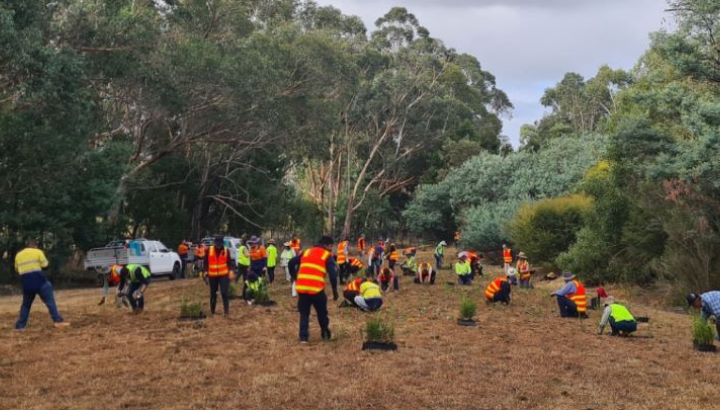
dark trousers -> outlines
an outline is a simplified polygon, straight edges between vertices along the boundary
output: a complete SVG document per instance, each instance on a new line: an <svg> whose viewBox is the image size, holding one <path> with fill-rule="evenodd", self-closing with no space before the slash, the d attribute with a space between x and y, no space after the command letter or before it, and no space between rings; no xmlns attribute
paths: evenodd
<svg viewBox="0 0 720 410"><path fill-rule="evenodd" d="M131 306L133 310L140 309L140 310L144 309L144 296L143 296L136 300L134 297L134 293L141 288L142 284L143 283L137 282L129 284L128 295L128 299Z"/></svg>
<svg viewBox="0 0 720 410"><path fill-rule="evenodd" d="M275 267L269 267L268 265L267 269L268 277L269 284L270 282L271 284L274 282L275 274Z"/></svg>
<svg viewBox="0 0 720 410"><path fill-rule="evenodd" d="M322 331L329 329L329 320L327 306L327 297L324 291L322 291L316 294L310 294L300 293L298 296L298 310L300 315L299 328L299 337L301 341L307 341L309 338L309 319L311 307L314 307L318 320L319 325Z"/></svg>
<svg viewBox="0 0 720 410"><path fill-rule="evenodd" d="M437 267L437 269L442 269L442 263L444 258L443 255L441 255L435 254L436 263Z"/></svg>
<svg viewBox="0 0 720 410"><path fill-rule="evenodd" d="M472 285L472 280L473 278L471 274L466 274L468 275L459 275L459 281L461 285L465 285L467 286Z"/></svg>
<svg viewBox="0 0 720 410"><path fill-rule="evenodd" d="M560 296L556 296L556 297L561 317L579 317L577 306L573 301L568 298L564 296Z"/></svg>
<svg viewBox="0 0 720 410"><path fill-rule="evenodd" d="M510 304L510 299L511 285L506 282L502 282L500 290L496 292L493 298L493 303L500 302L506 304Z"/></svg>
<svg viewBox="0 0 720 410"><path fill-rule="evenodd" d="M235 279L235 283L237 283L240 279L241 277L244 281L245 280L247 276L249 268L249 266L243 265L238 265L238 274Z"/></svg>
<svg viewBox="0 0 720 410"><path fill-rule="evenodd" d="M343 294L344 298L351 304L356 306L354 298L360 294L356 291L344 291Z"/></svg>
<svg viewBox="0 0 720 410"><path fill-rule="evenodd" d="M338 271L341 283L345 283L348 277L348 264L346 263L341 263L343 264L338 264Z"/></svg>
<svg viewBox="0 0 720 410"><path fill-rule="evenodd" d="M613 335L617 335L621 331L628 334L637 331L637 322L633 321L622 321L616 322L611 316L609 321Z"/></svg>
<svg viewBox="0 0 720 410"><path fill-rule="evenodd" d="M186 254L185 256L181 256L181 269L180 273L179 278L184 278L185 276L186 267L188 262L188 258Z"/></svg>
<svg viewBox="0 0 720 410"><path fill-rule="evenodd" d="M15 326L16 329L22 329L26 327L28 320L31 308L36 296L39 295L41 299L47 307L51 317L54 322L64 322L58 310L56 305L52 286L50 282L46 282L36 291L23 290L23 299L18 320Z"/></svg>
<svg viewBox="0 0 720 410"><path fill-rule="evenodd" d="M380 283L381 289L382 291L386 291L389 287L390 283L389 281L381 281Z"/></svg>
<svg viewBox="0 0 720 410"><path fill-rule="evenodd" d="M216 311L217 295L219 289L221 294L223 305L224 313L227 314L229 313L229 290L230 280L228 276L221 276L217 277L209 277L210 297L210 310L213 315Z"/></svg>

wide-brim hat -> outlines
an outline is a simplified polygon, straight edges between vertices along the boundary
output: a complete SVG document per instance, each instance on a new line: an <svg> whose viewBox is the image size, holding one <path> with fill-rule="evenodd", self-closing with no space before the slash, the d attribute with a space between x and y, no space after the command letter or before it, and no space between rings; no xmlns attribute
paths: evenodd
<svg viewBox="0 0 720 410"><path fill-rule="evenodd" d="M283 246L288 247L292 246L291 245L291 243L290 242L287 242L283 243Z"/></svg>
<svg viewBox="0 0 720 410"><path fill-rule="evenodd" d="M445 242L444 240L440 242L440 245L445 246L447 246L446 240Z"/></svg>
<svg viewBox="0 0 720 410"><path fill-rule="evenodd" d="M266 242L269 244L275 244L275 240L274 239L270 239Z"/></svg>
<svg viewBox="0 0 720 410"><path fill-rule="evenodd" d="M515 268L509 268L507 272L507 276L510 277L515 277L517 272Z"/></svg>
<svg viewBox="0 0 720 410"><path fill-rule="evenodd" d="M458 257L459 259L468 258L469 256L467 252L460 252L458 255Z"/></svg>
<svg viewBox="0 0 720 410"><path fill-rule="evenodd" d="M518 258L523 259L527 259L527 257L525 253L524 252L520 252L518 255Z"/></svg>
<svg viewBox="0 0 720 410"><path fill-rule="evenodd" d="M616 303L616 301L614 297L612 296L608 296L604 303L605 307L606 306Z"/></svg>
<svg viewBox="0 0 720 410"><path fill-rule="evenodd" d="M568 271L564 272L563 273L562 277L565 281L569 281L572 280L576 278L576 275Z"/></svg>
<svg viewBox="0 0 720 410"><path fill-rule="evenodd" d="M248 241L249 244L256 244L260 242L259 238L255 236L252 236Z"/></svg>

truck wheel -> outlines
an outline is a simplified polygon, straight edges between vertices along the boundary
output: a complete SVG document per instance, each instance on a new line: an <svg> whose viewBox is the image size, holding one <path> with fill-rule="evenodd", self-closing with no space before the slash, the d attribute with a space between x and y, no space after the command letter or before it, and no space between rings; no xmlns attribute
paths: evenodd
<svg viewBox="0 0 720 410"><path fill-rule="evenodd" d="M175 263L173 269L173 270L169 277L170 280L175 280L180 274L180 270L181 268L179 263Z"/></svg>

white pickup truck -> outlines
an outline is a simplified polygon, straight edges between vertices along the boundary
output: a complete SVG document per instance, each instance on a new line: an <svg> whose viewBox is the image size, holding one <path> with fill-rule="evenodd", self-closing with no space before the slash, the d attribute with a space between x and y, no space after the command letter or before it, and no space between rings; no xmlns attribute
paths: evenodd
<svg viewBox="0 0 720 410"><path fill-rule="evenodd" d="M102 248L94 248L88 251L84 264L85 269L97 272L107 272L112 265L116 264L120 265L139 264L147 267L153 276L166 276L173 280L181 274L181 260L178 254L169 250L162 242L142 239L123 241L115 241Z"/></svg>
<svg viewBox="0 0 720 410"><path fill-rule="evenodd" d="M242 243L242 239L228 236L224 236L224 246L229 250L231 258L235 264L237 264L238 250ZM214 246L214 237L206 237L200 241L207 247ZM189 261L194 261L194 252L196 245L193 245L189 254Z"/></svg>

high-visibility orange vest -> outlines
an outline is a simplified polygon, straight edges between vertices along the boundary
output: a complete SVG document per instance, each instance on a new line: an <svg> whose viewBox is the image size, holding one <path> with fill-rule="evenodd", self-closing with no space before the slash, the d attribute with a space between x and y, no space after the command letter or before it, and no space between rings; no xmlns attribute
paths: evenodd
<svg viewBox="0 0 720 410"><path fill-rule="evenodd" d="M188 246L184 244L180 244L178 248L178 254L181 255L187 255L188 253Z"/></svg>
<svg viewBox="0 0 720 410"><path fill-rule="evenodd" d="M473 262L480 259L476 253L473 253L468 251L466 252L470 261Z"/></svg>
<svg viewBox="0 0 720 410"><path fill-rule="evenodd" d="M568 298L576 304L578 313L585 313L587 309L587 304L586 291L582 283L576 279L574 279L573 282L577 288L576 292L568 295Z"/></svg>
<svg viewBox="0 0 720 410"><path fill-rule="evenodd" d="M396 262L399 260L399 254L397 250L395 249L393 249L390 253L389 257L387 258L391 261Z"/></svg>
<svg viewBox="0 0 720 410"><path fill-rule="evenodd" d="M114 286L120 283L120 273L123 267L122 265L115 264L111 266L111 267L109 275L108 280L109 285Z"/></svg>
<svg viewBox="0 0 720 410"><path fill-rule="evenodd" d="M359 259L355 258L350 258L349 261L350 265L357 268L361 269L365 266L364 265Z"/></svg>
<svg viewBox="0 0 720 410"><path fill-rule="evenodd" d="M496 293L501 290L502 283L507 281L507 277L500 277L498 278L497 278L488 285L485 291L485 295L487 299L487 300L492 301Z"/></svg>
<svg viewBox="0 0 720 410"><path fill-rule="evenodd" d="M454 240L457 241L461 238L460 232L456 231L454 236Z"/></svg>
<svg viewBox="0 0 720 410"><path fill-rule="evenodd" d="M525 280L527 280L531 278L531 276L529 264L527 260L520 259L517 264L516 268L520 276L520 279Z"/></svg>
<svg viewBox="0 0 720 410"><path fill-rule="evenodd" d="M355 292L359 292L360 285L362 284L363 280L362 278L358 278L354 280L349 282L346 286L344 290L347 291Z"/></svg>
<svg viewBox="0 0 720 410"><path fill-rule="evenodd" d="M325 289L326 264L327 260L331 257L331 253L320 247L314 247L305 251L302 256L296 282L296 289L298 293L305 294L316 294L321 292Z"/></svg>
<svg viewBox="0 0 720 410"><path fill-rule="evenodd" d="M357 247L358 251L362 252L365 249L366 245L365 239L361 238L359 238L357 242Z"/></svg>
<svg viewBox="0 0 720 410"><path fill-rule="evenodd" d="M343 241L338 244L337 251L337 263L340 265L345 264L347 259L346 252L348 244L348 241Z"/></svg>
<svg viewBox="0 0 720 410"><path fill-rule="evenodd" d="M225 246L218 256L216 252L215 246L211 246L208 253L208 266L207 268L208 276L213 277L218 277L225 276L229 275L229 270L227 265L228 259L228 252Z"/></svg>
<svg viewBox="0 0 720 410"><path fill-rule="evenodd" d="M201 259L205 257L206 253L206 248L204 244L199 244L195 249L195 255L196 257Z"/></svg>
<svg viewBox="0 0 720 410"><path fill-rule="evenodd" d="M290 241L290 248L294 250L296 254L299 254L299 252L301 248L301 242L299 238Z"/></svg>
<svg viewBox="0 0 720 410"><path fill-rule="evenodd" d="M417 248L415 247L408 247L410 248L406 248L404 251L405 254L411 254L417 250Z"/></svg>
<svg viewBox="0 0 720 410"><path fill-rule="evenodd" d="M512 263L512 253L510 248L507 248L503 250L503 257L504 263Z"/></svg>

